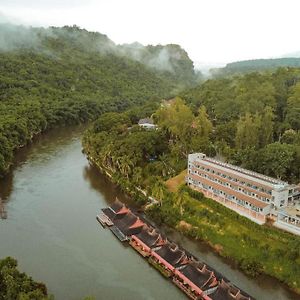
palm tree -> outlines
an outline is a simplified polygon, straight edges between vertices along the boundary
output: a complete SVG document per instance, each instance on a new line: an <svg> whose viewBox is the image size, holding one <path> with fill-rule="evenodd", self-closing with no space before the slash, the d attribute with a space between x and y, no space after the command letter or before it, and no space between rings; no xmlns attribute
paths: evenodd
<svg viewBox="0 0 300 300"><path fill-rule="evenodd" d="M161 206L162 204L162 199L163 199L167 189L166 188L165 183L160 179L158 177L151 191L151 193L155 199L156 198L160 203Z"/></svg>
<svg viewBox="0 0 300 300"><path fill-rule="evenodd" d="M122 174L126 176L128 178L132 171L132 169L134 166L133 162L131 160L128 156L122 156L120 159L120 167L119 167Z"/></svg>
<svg viewBox="0 0 300 300"><path fill-rule="evenodd" d="M186 203L188 196L187 192L185 192L181 190L179 190L175 197L175 203L179 208L180 210L180 214L183 215L183 205Z"/></svg>
<svg viewBox="0 0 300 300"><path fill-rule="evenodd" d="M142 172L142 168L140 167L136 167L134 170L133 180L136 185L140 186L142 182L143 177L142 174L143 176Z"/></svg>

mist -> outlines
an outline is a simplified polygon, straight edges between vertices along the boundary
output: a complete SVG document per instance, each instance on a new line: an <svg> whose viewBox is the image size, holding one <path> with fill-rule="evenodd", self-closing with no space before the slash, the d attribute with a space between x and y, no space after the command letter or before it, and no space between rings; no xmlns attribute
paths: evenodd
<svg viewBox="0 0 300 300"><path fill-rule="evenodd" d="M190 68L194 70L193 62L189 58L187 53L179 45L169 44L164 46L159 44L155 46L151 45L145 46L137 42L130 44L121 44L117 45L105 35L97 32L90 32L75 25L72 26L40 28L21 25L17 25L7 22L8 18L0 14L0 51L12 51L24 49L28 49L57 57L57 53L51 53L47 45L47 41L61 39L65 41L67 40L81 49L89 52L93 51L104 55L111 54L128 58L143 64L148 67L163 72L169 72L174 74L186 64L186 69Z"/></svg>

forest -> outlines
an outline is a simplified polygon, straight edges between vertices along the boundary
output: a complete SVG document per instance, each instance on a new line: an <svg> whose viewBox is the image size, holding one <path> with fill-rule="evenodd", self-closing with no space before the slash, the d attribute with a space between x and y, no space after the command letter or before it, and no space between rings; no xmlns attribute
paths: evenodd
<svg viewBox="0 0 300 300"><path fill-rule="evenodd" d="M50 296L48 296L46 286L42 283L36 282L30 277L24 273L21 273L17 268L17 262L14 258L8 257L4 259L0 259L0 299L5 300L9 299L10 300L16 299L25 300L47 300L54 299Z"/></svg>
<svg viewBox="0 0 300 300"><path fill-rule="evenodd" d="M13 162L14 151L30 142L34 136L56 127L95 120L85 134L82 142L84 151L90 160L105 172L140 204L145 204L147 200L141 191L159 200L160 204L147 209L147 214L158 223L164 222L192 237L210 244L221 255L231 259L250 276L257 276L262 273L276 277L298 293L300 289L300 242L299 238L267 226L259 226L218 204L183 186L171 193L165 185L165 181L185 170L189 153L198 151L250 169L297 184L300 177L300 69L285 67L267 71L210 79L197 85L202 76L194 71L193 64L184 50L177 45L158 46L116 45L104 35L73 27L42 29L7 28L0 31L8 41L5 47L0 43L0 174L4 174ZM158 126L158 130L146 130L137 125L140 118L151 117ZM0 262L5 272L14 272L17 282L16 261L9 259ZM28 293L45 293L39 299L47 296L44 289L40 291L28 290Z"/></svg>
<svg viewBox="0 0 300 300"><path fill-rule="evenodd" d="M186 169L187 155L192 152L202 152L262 173L296 183L300 180L300 136L299 129L300 101L300 70L287 68L265 73L254 73L227 78L209 80L194 88L185 90L177 97L157 103L147 103L141 107L134 107L122 113L107 113L100 116L85 134L83 140L83 147L88 158L104 172L110 175L113 181L140 204L144 204L148 201L141 191L158 200L160 204L145 211L157 224L164 223L175 228L196 239L204 241L222 256L229 258L249 275L254 277L264 274L274 276L296 291L300 292L300 238L266 225L260 226L215 202L183 186L172 192L167 189L166 181ZM137 125L139 119L151 116L157 126L157 130L146 130Z"/></svg>
<svg viewBox="0 0 300 300"><path fill-rule="evenodd" d="M164 64L168 63L171 70L150 68L147 64L142 61L135 60L125 53L104 35L86 31L75 26L69 27L44 29L40 28L27 28L1 24L0 36L6 43L0 43L0 175L5 173L11 164L15 150L25 145L36 135L42 132L58 126L83 122L94 119L102 113L108 111L122 111L132 106L170 96L192 78L196 79L192 63L184 50L174 44L166 47L175 53L180 51L180 55L169 60L165 59ZM142 49L149 60L155 60L156 54L163 49L152 46L150 55L147 47ZM175 79L177 72L181 72L181 79Z"/></svg>
<svg viewBox="0 0 300 300"><path fill-rule="evenodd" d="M203 84L183 92L180 94L195 113L200 106L206 107L208 116L212 123L213 129L210 136L210 140L214 146L215 153L230 162L258 172L298 184L300 176L300 84L300 70L296 68L280 68L273 72L253 73L227 78L208 80Z"/></svg>
<svg viewBox="0 0 300 300"><path fill-rule="evenodd" d="M209 71L214 77L233 76L231 75L243 74L251 72L266 71L275 70L280 67L300 67L300 57L282 57L284 58L264 59L257 59L241 61L229 63L223 68L214 68Z"/></svg>

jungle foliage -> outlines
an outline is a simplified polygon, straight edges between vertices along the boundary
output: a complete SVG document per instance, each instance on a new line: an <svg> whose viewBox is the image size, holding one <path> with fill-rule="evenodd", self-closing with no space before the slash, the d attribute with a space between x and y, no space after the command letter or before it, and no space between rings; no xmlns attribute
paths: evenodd
<svg viewBox="0 0 300 300"><path fill-rule="evenodd" d="M186 71L186 80L194 74L192 63L184 51L178 46L169 46L173 52L180 49L181 55L177 62L174 56L169 66L176 68L176 72L151 68L144 64L127 56L103 34L86 31L75 26L69 27L44 29L40 28L27 28L5 25L0 26L0 36L4 38L5 43L0 43L0 174L7 170L12 161L14 150L26 144L35 135L56 126L84 122L92 119L107 111L121 111L135 105L141 105L147 101L156 101L162 97L170 96L180 86L185 86L184 79L174 80L181 67ZM151 59L154 59L158 50L154 51Z"/></svg>
<svg viewBox="0 0 300 300"><path fill-rule="evenodd" d="M297 122L300 118L300 100L299 87L300 69L279 69L275 72L260 74L256 73L230 78L209 80L194 88L182 92L180 97L161 102L160 106L150 106L132 109L121 114L103 114L86 133L83 140L83 147L88 157L103 170L107 171L122 188L139 200L146 201L145 197L140 195L142 190L159 201L160 205L154 205L145 212L158 223L164 223L180 230L190 236L208 243L221 255L231 259L250 276L257 276L262 273L273 276L286 283L293 289L299 292L300 264L299 237L268 226L260 226L221 205L186 187L172 193L167 190L165 183L167 179L176 175L186 168L188 152L203 152L210 156L217 155L225 160L271 176L297 183L300 177L300 129ZM138 119L151 116L158 126L157 130L145 130L136 125Z"/></svg>
<svg viewBox="0 0 300 300"><path fill-rule="evenodd" d="M210 139L217 154L230 162L261 173L293 182L298 183L300 178L300 122L300 69L286 68L279 68L275 72L253 73L234 77L208 80L197 87L185 91L180 94L195 113L200 106L205 106L209 117L213 124L213 129Z"/></svg>
<svg viewBox="0 0 300 300"><path fill-rule="evenodd" d="M300 57L283 57L285 58L265 59L257 59L241 61L229 63L223 68L217 68L211 69L211 73L213 76L220 77L232 75L243 74L253 72L258 72L270 70L275 70L280 67L300 67Z"/></svg>
<svg viewBox="0 0 300 300"><path fill-rule="evenodd" d="M53 298L47 295L47 290L46 286L42 283L36 282L30 277L24 273L21 273L17 268L17 261L11 257L7 257L7 258L0 260L0 299L3 300L49 300Z"/></svg>

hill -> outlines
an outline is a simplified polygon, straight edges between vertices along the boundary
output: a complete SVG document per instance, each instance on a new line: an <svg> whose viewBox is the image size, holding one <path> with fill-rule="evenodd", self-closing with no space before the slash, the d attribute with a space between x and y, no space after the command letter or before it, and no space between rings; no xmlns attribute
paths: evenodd
<svg viewBox="0 0 300 300"><path fill-rule="evenodd" d="M219 68L211 69L210 71L213 76L220 76L238 74L242 74L257 71L274 70L279 67L300 67L300 58L296 57L285 57L287 58L266 59L262 59L248 60L230 63L223 68Z"/></svg>
<svg viewBox="0 0 300 300"><path fill-rule="evenodd" d="M180 51L178 58L175 54L170 59L169 71L164 67L158 70L159 64L150 66L141 59L133 59L132 55L125 55L122 46L117 46L105 35L94 32L89 32L76 26L57 28L29 28L7 24L0 24L0 174L7 170L12 161L14 150L26 144L34 135L59 125L83 122L94 118L105 111L120 111L137 104L142 104L150 100L154 101L174 94L178 88L185 86L191 79L194 71L192 63L184 51L178 46L159 46L152 52L146 55L148 62L155 59L156 55L162 51L168 53ZM189 75L178 78L177 74L182 69L182 73Z"/></svg>

